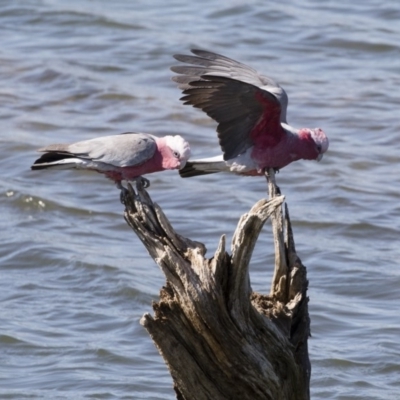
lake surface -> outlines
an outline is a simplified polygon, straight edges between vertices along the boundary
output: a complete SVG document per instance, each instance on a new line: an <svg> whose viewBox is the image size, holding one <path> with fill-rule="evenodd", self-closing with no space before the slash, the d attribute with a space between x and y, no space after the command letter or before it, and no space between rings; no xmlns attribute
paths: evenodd
<svg viewBox="0 0 400 400"><path fill-rule="evenodd" d="M312 399L400 400L400 3L395 1L331 2L289 0L285 2L247 1L107 1L17 0L0 2L0 119L1 123L0 228L0 399L173 399L172 381L161 357L139 320L151 307L165 278L123 219L119 193L112 183L99 174L70 171L30 171L36 149L52 143L69 142L129 131L140 131L159 135L180 134L191 142L193 157L219 154L214 122L200 111L181 104L179 91L170 79L174 53L187 53L192 46L221 53L246 63L278 81L289 94L288 121L296 127L322 127L330 138L330 148L321 163L301 161L284 168L277 177L290 209L298 254L308 269L312 337L309 342L312 371ZM266 194L265 180L220 174L183 180L174 171L152 175L150 193L180 234L205 243L210 257L223 233L230 239L240 216ZM268 292L272 272L273 250L269 225L264 228L251 263L251 284L255 291Z"/></svg>

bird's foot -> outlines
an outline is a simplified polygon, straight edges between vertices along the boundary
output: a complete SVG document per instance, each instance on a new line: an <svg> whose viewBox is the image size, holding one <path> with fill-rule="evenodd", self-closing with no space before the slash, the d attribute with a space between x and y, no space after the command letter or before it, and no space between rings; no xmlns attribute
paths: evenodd
<svg viewBox="0 0 400 400"><path fill-rule="evenodd" d="M125 204L125 198L129 193L128 189L123 186L119 181L117 184L117 188L121 190L120 195L120 201L124 206Z"/></svg>
<svg viewBox="0 0 400 400"><path fill-rule="evenodd" d="M269 192L270 198L281 195L281 192L279 187L277 186L275 178L275 173L280 171L276 168L265 168L264 173L266 177L268 184L269 188Z"/></svg>
<svg viewBox="0 0 400 400"><path fill-rule="evenodd" d="M134 179L135 184L137 189L139 190L144 189L148 189L146 188L150 187L150 181L147 179L141 176L137 177L139 178Z"/></svg>
<svg viewBox="0 0 400 400"><path fill-rule="evenodd" d="M148 179L141 177L140 176L141 180L141 184L144 189L146 189L150 187L150 181Z"/></svg>

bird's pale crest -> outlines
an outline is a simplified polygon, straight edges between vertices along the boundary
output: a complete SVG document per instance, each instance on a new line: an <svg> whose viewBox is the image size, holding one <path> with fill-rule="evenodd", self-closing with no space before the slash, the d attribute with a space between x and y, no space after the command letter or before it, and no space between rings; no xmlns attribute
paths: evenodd
<svg viewBox="0 0 400 400"><path fill-rule="evenodd" d="M173 152L178 154L178 159L180 160L182 169L185 165L191 154L190 146L188 142L180 136L178 135L174 135L176 136L166 136L165 138L167 146L168 146Z"/></svg>

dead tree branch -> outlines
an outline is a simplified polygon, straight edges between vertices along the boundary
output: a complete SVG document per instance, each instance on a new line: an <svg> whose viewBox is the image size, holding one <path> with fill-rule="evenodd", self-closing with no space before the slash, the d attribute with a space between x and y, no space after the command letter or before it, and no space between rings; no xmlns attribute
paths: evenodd
<svg viewBox="0 0 400 400"><path fill-rule="evenodd" d="M205 245L183 237L176 233L161 209L140 185L134 190L131 186L123 196L125 207L125 219L141 240L166 277L166 285L161 289L159 302L153 304L154 316L145 313L140 322L148 331L168 366L174 382L177 399L196 400L248 399L295 400L309 399L309 381L311 369L308 356L307 342L309 334L309 324L306 270L296 254L287 205L284 218L282 208L284 196L275 196L274 171L269 170L270 200L259 200L249 211L241 217L233 237L230 255L225 249L225 236L221 237L217 250L212 258L205 258ZM275 249L275 271L269 296L252 292L249 275L249 266L253 250L261 230L268 217L272 220Z"/></svg>

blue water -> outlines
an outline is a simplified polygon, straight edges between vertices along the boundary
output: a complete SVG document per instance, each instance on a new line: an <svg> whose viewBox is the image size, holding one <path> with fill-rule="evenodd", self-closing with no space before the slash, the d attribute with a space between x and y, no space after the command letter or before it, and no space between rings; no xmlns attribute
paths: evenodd
<svg viewBox="0 0 400 400"><path fill-rule="evenodd" d="M400 319L399 315L400 261L400 44L400 3L368 0L360 3L289 0L283 3L224 1L105 1L17 0L0 3L0 119L1 123L0 230L0 399L175 399L168 370L139 320L157 298L165 278L123 219L119 195L112 183L99 174L70 171L30 171L36 149L55 142L69 142L128 131L182 135L190 141L194 157L219 154L214 123L206 115L179 102L180 92L170 80L174 53L187 53L192 46L218 52L246 63L278 81L289 94L288 121L295 127L322 127L330 139L330 149L321 162L297 162L282 170L277 179L290 208L298 254L308 269L312 338L308 341L312 370L311 390L313 399L400 400ZM183 180L173 171L152 176L150 192L180 234L205 243L210 257L223 233L230 239L240 216L267 193L264 180L220 174ZM252 289L265 293L269 290L273 257L271 233L266 225L251 263Z"/></svg>

